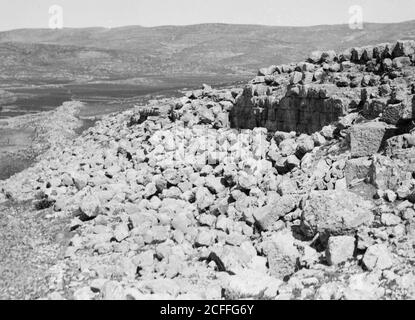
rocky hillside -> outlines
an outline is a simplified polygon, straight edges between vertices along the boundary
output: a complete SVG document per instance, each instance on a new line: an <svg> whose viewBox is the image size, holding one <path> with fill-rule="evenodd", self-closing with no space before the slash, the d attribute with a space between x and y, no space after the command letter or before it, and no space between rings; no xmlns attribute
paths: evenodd
<svg viewBox="0 0 415 320"><path fill-rule="evenodd" d="M66 143L66 141L72 139L77 136L77 131L82 129L85 125L79 118L79 114L84 105L79 102L73 101L71 102L66 102L55 110L41 113L15 117L5 120L0 120L0 180L6 179L15 173L23 170L36 160L36 158L51 147Z"/></svg>
<svg viewBox="0 0 415 320"><path fill-rule="evenodd" d="M167 26L147 28L136 26L109 29L103 28L67 29L60 30L34 29L15 30L0 33L0 77L7 81L33 81L37 79L45 81L73 81L123 79L156 74L162 75L181 74L249 75L263 65L287 63L300 60L312 50L323 49L345 49L349 47L380 43L400 39L415 39L414 21L394 24L365 24L363 30L351 30L348 25L301 27L277 27L253 25L205 24L185 26Z"/></svg>
<svg viewBox="0 0 415 320"><path fill-rule="evenodd" d="M229 90L214 90L207 85L180 98L153 101L149 105L106 117L74 141L51 148L36 166L1 183L0 203L32 201L33 210L42 210L50 219L71 217L71 239L62 260L52 268L49 298L88 299L223 299L244 298L269 299L415 299L414 249L415 236L415 132L413 123L415 58L415 41L400 41L396 43L350 49L338 54L333 51L313 52L305 62L265 67L246 87Z"/></svg>

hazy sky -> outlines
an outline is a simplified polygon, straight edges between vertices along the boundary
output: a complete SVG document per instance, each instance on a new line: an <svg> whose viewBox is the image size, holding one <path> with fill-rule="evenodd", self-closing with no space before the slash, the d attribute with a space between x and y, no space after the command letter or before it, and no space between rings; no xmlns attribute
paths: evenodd
<svg viewBox="0 0 415 320"><path fill-rule="evenodd" d="M63 15L64 27L80 27L95 26L114 27L128 25L154 26L161 25L178 25L213 22L251 24L278 25L307 25L348 23L351 16L348 9L353 5L360 5L363 10L363 20L370 22L396 22L415 19L415 0L29 0L0 0L0 30L35 27L40 28L48 28L50 16L49 11L49 6L60 5L63 9Z"/></svg>

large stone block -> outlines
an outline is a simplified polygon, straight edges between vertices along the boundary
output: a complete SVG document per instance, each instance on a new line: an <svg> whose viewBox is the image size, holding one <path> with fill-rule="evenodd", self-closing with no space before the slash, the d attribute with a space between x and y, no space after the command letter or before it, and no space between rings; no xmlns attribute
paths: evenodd
<svg viewBox="0 0 415 320"><path fill-rule="evenodd" d="M412 63L410 58L408 57L398 57L393 59L393 67L399 69L406 67L411 66Z"/></svg>
<svg viewBox="0 0 415 320"><path fill-rule="evenodd" d="M343 90L338 88L333 84L318 84L314 83L305 85L294 85L288 86L287 90L279 90L271 92L267 92L257 93L258 86L248 85L236 99L235 105L231 110L230 115L231 127L238 128L249 129L262 126L270 130L295 131L311 134L319 130L323 127L338 120L339 118L348 114L350 108L356 107L360 101L360 91L356 90L352 91L348 89Z"/></svg>
<svg viewBox="0 0 415 320"><path fill-rule="evenodd" d="M277 278L282 279L287 276L289 276L295 272L297 261L300 255L297 249L294 244L295 240L291 232L287 231L287 232L282 231L273 235L270 240L263 242L262 247L263 251L267 257L270 271L271 275Z"/></svg>
<svg viewBox="0 0 415 320"><path fill-rule="evenodd" d="M355 182L366 179L370 176L370 172L372 168L372 159L371 161L368 157L365 157L361 158L351 159L346 162L345 171L345 175L347 186L351 185Z"/></svg>
<svg viewBox="0 0 415 320"><path fill-rule="evenodd" d="M387 99L385 98L380 98L376 99L370 99L365 102L363 106L363 115L368 119L374 119L378 117L379 117L379 115L383 113L387 106Z"/></svg>
<svg viewBox="0 0 415 320"><path fill-rule="evenodd" d="M373 207L373 203L362 198L354 193L340 190L334 191L316 191L311 193L309 198L306 203L301 219L300 229L304 236L312 238L315 234L336 236L345 235L353 235L357 228L365 225L369 225L373 222L374 216L372 211Z"/></svg>
<svg viewBox="0 0 415 320"><path fill-rule="evenodd" d="M415 147L415 134L405 134L401 135L395 136L386 140L385 145L385 154L390 157L397 157L402 154L402 150L405 153L409 153L408 158L408 160L415 155L413 155L413 150L415 150L411 148ZM411 150L406 150L406 149L410 149Z"/></svg>
<svg viewBox="0 0 415 320"><path fill-rule="evenodd" d="M335 237L330 237L328 242L328 246L326 252L326 256L327 260L330 265L337 265L341 263L345 262L353 257L354 252L355 248L355 238L351 236L339 236Z"/></svg>
<svg viewBox="0 0 415 320"><path fill-rule="evenodd" d="M389 124L393 124L393 125L397 124L402 120L408 120L413 119L414 112L415 108L415 96L411 95L412 96L406 96L402 98L401 97L402 101L393 104L389 104L385 109L382 116L382 121L383 121Z"/></svg>
<svg viewBox="0 0 415 320"><path fill-rule="evenodd" d="M384 140L392 136L394 131L396 128L381 122L370 122L368 123L358 124L353 126L350 130L350 140L352 157L355 158L369 156L378 153L381 147Z"/></svg>
<svg viewBox="0 0 415 320"><path fill-rule="evenodd" d="M380 155L376 155L373 160L372 165L370 172L370 181L373 185L379 189L384 190L395 190L399 187L400 183L411 178L412 173L405 162L398 159L391 159L388 157Z"/></svg>
<svg viewBox="0 0 415 320"><path fill-rule="evenodd" d="M363 262L365 266L368 270L372 270L377 269L382 270L387 269L392 267L394 263L393 257L388 248L385 244L376 244L369 247L364 255Z"/></svg>

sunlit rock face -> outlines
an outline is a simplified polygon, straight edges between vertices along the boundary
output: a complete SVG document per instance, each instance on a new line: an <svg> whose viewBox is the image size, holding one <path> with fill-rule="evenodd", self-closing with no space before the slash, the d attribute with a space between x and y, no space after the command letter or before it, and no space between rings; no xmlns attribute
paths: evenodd
<svg viewBox="0 0 415 320"><path fill-rule="evenodd" d="M236 103L230 114L231 127L238 128L251 129L255 127L264 127L273 131L294 131L304 133L313 133L353 111L359 111L368 119L381 117L384 122L391 124L395 124L412 119L414 106L414 73L415 41L398 41L397 45L385 44L360 48L352 48L340 54L333 52L313 52L307 61L289 65L273 66L261 69L256 77L245 87L243 91L236 99Z"/></svg>
<svg viewBox="0 0 415 320"><path fill-rule="evenodd" d="M253 86L247 86L237 100L235 107L231 113L231 122L232 126L238 128L251 129L255 127L264 127L272 131L295 131L310 134L333 122L338 120L339 117L344 116L352 109L356 109L360 101L360 93L354 91L350 91L346 93L339 90L334 94L330 94L331 86L323 85L297 85L289 88L285 95L271 94L272 95L255 96L256 88Z"/></svg>

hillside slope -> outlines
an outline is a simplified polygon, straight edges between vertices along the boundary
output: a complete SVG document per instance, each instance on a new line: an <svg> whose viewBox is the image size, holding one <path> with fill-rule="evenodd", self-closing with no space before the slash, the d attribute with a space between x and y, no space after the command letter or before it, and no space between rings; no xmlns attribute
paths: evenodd
<svg viewBox="0 0 415 320"><path fill-rule="evenodd" d="M262 65L278 64L301 60L309 52L316 49L331 49L342 50L349 47L367 45L391 41L398 39L415 39L415 21L393 24L365 24L363 30L352 30L346 25L302 27L281 27L253 25L206 24L183 26L165 26L148 28L139 26L130 26L111 29L101 28L67 29L58 30L40 29L25 29L0 32L0 73L3 79L33 80L38 78L51 80L55 77L63 81L128 78L150 74L242 74L250 74Z"/></svg>

